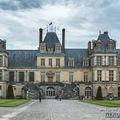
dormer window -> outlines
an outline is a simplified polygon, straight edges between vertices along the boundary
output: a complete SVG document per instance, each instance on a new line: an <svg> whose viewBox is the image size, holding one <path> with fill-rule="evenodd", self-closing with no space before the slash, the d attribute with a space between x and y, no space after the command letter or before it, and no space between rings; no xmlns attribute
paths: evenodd
<svg viewBox="0 0 120 120"><path fill-rule="evenodd" d="M74 67L74 58L69 58L68 63L69 68L70 67Z"/></svg>
<svg viewBox="0 0 120 120"><path fill-rule="evenodd" d="M61 47L60 43L56 43L55 48L55 52L57 53L61 53Z"/></svg>
<svg viewBox="0 0 120 120"><path fill-rule="evenodd" d="M108 48L109 50L113 50L114 48L114 44L113 40L110 40L108 44Z"/></svg>
<svg viewBox="0 0 120 120"><path fill-rule="evenodd" d="M88 58L84 58L83 61L83 66L89 66L89 59Z"/></svg>
<svg viewBox="0 0 120 120"><path fill-rule="evenodd" d="M45 53L46 51L46 44L45 43L41 43L40 46L40 51L41 53Z"/></svg>
<svg viewBox="0 0 120 120"><path fill-rule="evenodd" d="M101 41L99 39L96 43L96 48L97 50L101 50Z"/></svg>

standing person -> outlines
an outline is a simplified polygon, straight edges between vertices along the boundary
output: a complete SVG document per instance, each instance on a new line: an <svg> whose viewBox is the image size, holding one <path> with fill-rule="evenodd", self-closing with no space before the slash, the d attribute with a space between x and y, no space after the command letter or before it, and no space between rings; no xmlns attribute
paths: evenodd
<svg viewBox="0 0 120 120"><path fill-rule="evenodd" d="M59 96L59 100L61 101L62 97L61 93Z"/></svg>
<svg viewBox="0 0 120 120"><path fill-rule="evenodd" d="M39 91L39 102L41 102L41 93Z"/></svg>

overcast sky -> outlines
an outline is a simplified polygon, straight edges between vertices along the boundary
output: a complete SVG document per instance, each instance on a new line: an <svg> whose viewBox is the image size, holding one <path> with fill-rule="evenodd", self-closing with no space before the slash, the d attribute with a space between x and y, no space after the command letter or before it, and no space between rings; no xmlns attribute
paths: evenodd
<svg viewBox="0 0 120 120"><path fill-rule="evenodd" d="M87 42L90 40L97 39L100 29L102 32L107 31L108 31L111 38L117 40L117 48L120 48L120 0L66 0L0 0L0 38L2 39L6 39L7 41L7 48L10 49L37 49L39 40L38 39L38 30L40 27L44 28L44 36L46 32L46 26L51 22L58 28L57 32L60 40L61 40L61 30L63 27L66 28L66 47L69 48L86 48L87 46Z"/></svg>

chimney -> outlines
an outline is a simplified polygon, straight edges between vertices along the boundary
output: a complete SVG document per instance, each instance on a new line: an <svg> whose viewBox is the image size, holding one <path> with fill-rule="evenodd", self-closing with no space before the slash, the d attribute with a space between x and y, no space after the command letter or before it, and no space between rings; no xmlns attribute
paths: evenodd
<svg viewBox="0 0 120 120"><path fill-rule="evenodd" d="M88 54L91 55L92 51L92 50L91 47L92 49L91 42L92 41L89 41L88 44Z"/></svg>
<svg viewBox="0 0 120 120"><path fill-rule="evenodd" d="M62 47L65 48L65 28L63 28L62 31Z"/></svg>
<svg viewBox="0 0 120 120"><path fill-rule="evenodd" d="M39 44L42 43L43 35L43 29L41 27L39 30Z"/></svg>

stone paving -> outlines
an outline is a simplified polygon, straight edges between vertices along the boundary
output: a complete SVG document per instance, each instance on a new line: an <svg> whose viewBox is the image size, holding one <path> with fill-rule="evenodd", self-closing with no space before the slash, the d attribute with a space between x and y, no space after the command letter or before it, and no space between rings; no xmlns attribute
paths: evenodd
<svg viewBox="0 0 120 120"><path fill-rule="evenodd" d="M119 118L106 118L106 112L108 112L108 113L114 110L116 112L120 111L120 108L109 108L101 107L94 105L89 104L87 103L83 103L79 101L75 100L61 100L63 101L55 100L42 100L42 101L40 104L38 100L34 100L24 106L22 106L14 108L0 108L0 120L119 120Z"/></svg>

